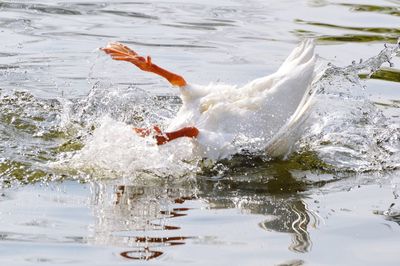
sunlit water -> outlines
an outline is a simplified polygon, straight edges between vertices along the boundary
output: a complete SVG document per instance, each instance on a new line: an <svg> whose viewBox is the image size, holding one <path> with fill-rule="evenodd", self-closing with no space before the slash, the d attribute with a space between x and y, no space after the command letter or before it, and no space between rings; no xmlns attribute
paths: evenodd
<svg viewBox="0 0 400 266"><path fill-rule="evenodd" d="M2 265L101 265L138 264L171 265L398 265L400 237L399 177L400 153L400 62L398 49L400 1L231 1L100 2L92 0L87 2L17 1L0 1L0 59L0 171L1 175L0 216L0 261ZM162 79L140 71L128 64L113 61L96 49L111 41L121 41L144 54L151 54L156 63L183 75L187 81L200 84L219 83L243 85L249 81L275 71L301 38L315 38L320 65L324 67L324 73L313 85L314 103L296 130L299 138L285 159L270 159L250 141L240 142L240 154L217 162L191 157L189 142L181 141L162 147L155 146L151 138L143 139L132 133L132 127L167 123L180 107L179 93Z"/></svg>

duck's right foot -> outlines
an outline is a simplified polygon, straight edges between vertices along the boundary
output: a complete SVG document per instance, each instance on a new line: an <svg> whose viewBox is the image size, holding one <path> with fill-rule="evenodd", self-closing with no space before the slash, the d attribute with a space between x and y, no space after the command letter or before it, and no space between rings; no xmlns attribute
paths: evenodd
<svg viewBox="0 0 400 266"><path fill-rule="evenodd" d="M158 134L162 134L162 132L159 126L155 125L151 128L133 128L134 132L138 134L138 135L142 137L146 137L152 134L154 135Z"/></svg>
<svg viewBox="0 0 400 266"><path fill-rule="evenodd" d="M176 131L163 133L160 128L156 125L151 128L133 128L133 129L138 135L142 137L146 137L152 135L155 139L157 141L157 145L162 145L168 142L178 138L183 137L196 138L199 134L199 130L195 127L185 127L180 129Z"/></svg>

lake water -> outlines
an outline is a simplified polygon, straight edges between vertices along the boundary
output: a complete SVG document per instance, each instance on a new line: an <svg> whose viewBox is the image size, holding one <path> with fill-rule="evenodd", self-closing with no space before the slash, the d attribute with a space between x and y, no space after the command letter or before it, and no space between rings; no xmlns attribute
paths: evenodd
<svg viewBox="0 0 400 266"><path fill-rule="evenodd" d="M400 0L306 1L242 0L202 1L116 1L104 2L96 0L58 2L44 1L0 1L0 246L0 265L400 265L400 177L400 62L397 44L400 34ZM188 81L199 84L224 83L242 85L249 81L275 71L290 52L304 38L314 38L320 65L328 66L325 74L314 86L316 93L314 105L305 121L301 137L286 160L271 159L258 153L249 152L218 162L179 160L186 147L177 145L163 153L153 146L138 146L127 124L144 125L164 122L174 115L180 104L177 91L160 78L140 71L126 63L113 61L97 49L112 41L121 41L144 55L150 55L157 64L180 74Z"/></svg>

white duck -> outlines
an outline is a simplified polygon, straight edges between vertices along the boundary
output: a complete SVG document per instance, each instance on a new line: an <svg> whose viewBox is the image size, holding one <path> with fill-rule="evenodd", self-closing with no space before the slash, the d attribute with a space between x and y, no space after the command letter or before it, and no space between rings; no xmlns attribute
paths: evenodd
<svg viewBox="0 0 400 266"><path fill-rule="evenodd" d="M265 149L268 155L275 157L287 154L296 138L293 134L295 126L300 122L303 115L309 104L312 95L310 89L315 73L316 56L314 54L314 45L312 40L306 40L296 47L276 72L270 75L255 80L241 87L211 84L207 86L189 84L180 76L163 69L152 63L150 56L145 59L121 43L111 43L101 50L111 55L113 59L131 62L144 71L152 72L166 78L172 85L180 87L182 101L182 105L175 118L171 120L167 128L167 133L163 133L156 125L152 129L134 128L136 132L142 136L153 135L159 146L180 137L188 137L193 138L194 152L203 157L214 159L221 159L238 152L236 143L241 141L255 143L259 149Z"/></svg>

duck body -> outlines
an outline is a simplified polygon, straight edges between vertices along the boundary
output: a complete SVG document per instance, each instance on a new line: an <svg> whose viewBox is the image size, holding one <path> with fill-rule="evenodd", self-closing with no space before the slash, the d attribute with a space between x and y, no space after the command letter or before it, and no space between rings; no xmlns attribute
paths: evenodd
<svg viewBox="0 0 400 266"><path fill-rule="evenodd" d="M167 123L166 133L164 133L156 126L152 129L134 128L134 131L143 137L151 136L155 138L157 144L162 146L179 145L174 139L190 140L193 145L193 155L216 160L228 157L243 150L264 150L271 157L283 156L289 153L298 136L298 126L302 121L312 98L311 85L316 73L315 69L316 59L312 40L305 40L299 46L295 48L276 72L272 74L252 81L242 87L219 84L211 84L204 86L190 84L181 76L171 72L154 64L150 56L142 57L128 47L120 43L111 43L101 49L115 60L126 61L135 65L141 70L154 73L167 79L172 85L180 88L182 105L176 116Z"/></svg>
<svg viewBox="0 0 400 266"><path fill-rule="evenodd" d="M311 99L311 84L315 75L316 56L314 54L314 43L310 40L306 40L296 47L276 72L272 74L252 81L241 87L218 84L212 84L204 86L190 84L180 87L182 101L182 105L176 116L169 123L166 131L173 131L183 127L194 126L200 130L197 138L193 139L194 153L200 156L216 160L228 157L238 152L239 147L243 147L253 142L257 149L264 150L272 157L283 156L287 153L294 141L293 137L289 139L287 133L292 129L304 112ZM288 138L285 142L278 138L286 135Z"/></svg>

